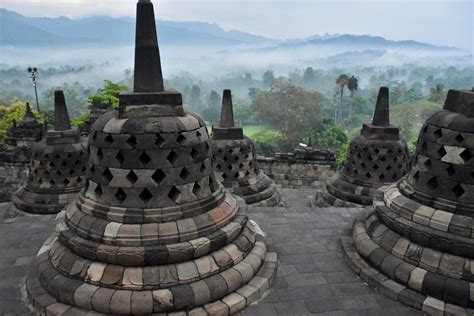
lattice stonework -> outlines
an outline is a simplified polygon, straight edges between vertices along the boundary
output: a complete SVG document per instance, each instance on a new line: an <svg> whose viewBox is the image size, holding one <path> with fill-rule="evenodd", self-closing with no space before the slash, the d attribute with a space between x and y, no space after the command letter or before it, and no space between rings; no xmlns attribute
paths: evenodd
<svg viewBox="0 0 474 316"><path fill-rule="evenodd" d="M349 147L346 160L342 169L326 185L326 189L317 192L313 205L320 206L359 207L363 205L371 205L374 199L380 199L383 195L378 189L383 186L396 182L408 172L410 158L406 143L399 139L399 129L389 124L388 89L381 88L379 94L372 124L364 124L360 135L353 139Z"/></svg>
<svg viewBox="0 0 474 316"><path fill-rule="evenodd" d="M137 35L134 92L121 92L118 111L110 111L96 120L89 136L89 155L86 186L77 199L58 215L55 233L45 243L38 254L35 268L26 285L27 292L37 312L52 315L87 315L92 314L121 315L222 315L236 312L251 304L264 294L275 276L277 264L276 254L267 251L263 234L257 224L249 220L237 204L237 199L216 180L211 166L212 158L211 141L204 121L196 115L184 111L180 92L164 90L156 33L153 4L149 1L139 0L137 7Z"/></svg>
<svg viewBox="0 0 474 316"><path fill-rule="evenodd" d="M51 130L47 131L44 139L36 143L32 147L30 173L27 182L12 197L12 201L16 208L24 212L36 214L46 214L57 213L76 198L79 192L86 185L87 157L87 139L79 137L79 131L75 128L71 128L62 91L55 91L55 113L58 130Z"/></svg>
<svg viewBox="0 0 474 316"><path fill-rule="evenodd" d="M375 202L374 207L368 210L368 214L355 222L353 230L353 238L343 240L345 257L350 266L373 286L381 289L391 297L433 315L472 315L474 303L474 275L473 270L474 246L474 220L474 92L450 90L443 110L436 113L427 120L420 133L413 167L409 175L384 190L383 200Z"/></svg>
<svg viewBox="0 0 474 316"><path fill-rule="evenodd" d="M242 128L234 125L232 99L230 90L224 90L220 125L213 128L212 145L213 169L218 181L222 182L225 187L235 194L243 198L247 204L255 206L271 206L284 205L273 181L260 170L257 163L255 148L254 144L249 138L244 136Z"/></svg>

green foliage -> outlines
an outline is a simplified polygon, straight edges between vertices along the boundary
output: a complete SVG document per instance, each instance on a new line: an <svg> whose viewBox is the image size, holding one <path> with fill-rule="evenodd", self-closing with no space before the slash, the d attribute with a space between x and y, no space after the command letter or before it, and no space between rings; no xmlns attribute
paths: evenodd
<svg viewBox="0 0 474 316"><path fill-rule="evenodd" d="M408 142L416 141L420 130L426 119L434 113L442 108L440 104L428 101L417 101L419 102L399 104L391 108L391 124L399 127L401 138Z"/></svg>
<svg viewBox="0 0 474 316"><path fill-rule="evenodd" d="M252 107L257 117L265 121L269 127L282 135L284 141L283 150L290 151L294 149L299 143L315 137L323 128L323 117L321 97L319 93L308 91L289 82L281 80L275 80L272 85L270 91L257 98Z"/></svg>
<svg viewBox="0 0 474 316"><path fill-rule="evenodd" d="M349 143L345 143L347 144L342 145L340 149L336 158L336 168L339 168L343 166L345 161L347 157L348 147L349 149Z"/></svg>
<svg viewBox="0 0 474 316"><path fill-rule="evenodd" d="M21 123L25 114L26 108L26 103L18 100L19 99L14 99L9 106L0 105L0 144L4 144L6 134L9 129L13 127L13 121L16 121L17 125ZM35 116L41 124L44 122L43 118L36 111L32 109Z"/></svg>
<svg viewBox="0 0 474 316"><path fill-rule="evenodd" d="M318 133L316 139L316 144L322 147L335 149L339 149L346 145L348 141L347 135L344 130L334 125L330 125Z"/></svg>
<svg viewBox="0 0 474 316"><path fill-rule="evenodd" d="M259 155L270 156L279 151L280 151L278 144L281 140L281 135L274 131L268 130L263 129L254 133L251 138L254 142L256 150Z"/></svg>
<svg viewBox="0 0 474 316"><path fill-rule="evenodd" d="M118 110L119 104L119 95L121 91L129 90L129 87L121 84L115 83L109 80L105 80L103 88L99 89L97 94L88 97L88 107L90 110L93 106L99 109L106 109L112 107Z"/></svg>
<svg viewBox="0 0 474 316"><path fill-rule="evenodd" d="M85 113L78 118L76 118L71 121L71 125L77 127L82 127L89 119L90 115L89 113Z"/></svg>
<svg viewBox="0 0 474 316"><path fill-rule="evenodd" d="M240 105L234 106L234 119L241 124L242 124L247 121L252 117L253 113L250 107L247 107L249 106L238 104Z"/></svg>

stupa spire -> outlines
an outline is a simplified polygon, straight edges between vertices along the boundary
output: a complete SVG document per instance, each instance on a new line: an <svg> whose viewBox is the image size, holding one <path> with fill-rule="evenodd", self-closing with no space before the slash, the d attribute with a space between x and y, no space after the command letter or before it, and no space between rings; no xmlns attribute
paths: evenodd
<svg viewBox="0 0 474 316"><path fill-rule="evenodd" d="M27 102L26 105L26 109L25 114L22 121L22 124L35 123L37 123L36 117L34 115L31 109L29 102Z"/></svg>
<svg viewBox="0 0 474 316"><path fill-rule="evenodd" d="M234 120L233 107L231 89L227 89L223 91L223 96L221 112L220 127L234 127L235 125Z"/></svg>
<svg viewBox="0 0 474 316"><path fill-rule="evenodd" d="M70 120L68 114L66 103L63 91L62 90L58 90L56 91L55 92L55 124L54 129L58 131L62 131L69 130L71 129Z"/></svg>
<svg viewBox="0 0 474 316"><path fill-rule="evenodd" d="M373 120L372 124L376 126L389 126L390 124L389 113L389 91L387 87L381 87L379 91L374 113Z"/></svg>
<svg viewBox="0 0 474 316"><path fill-rule="evenodd" d="M134 92L160 92L164 91L164 87L161 64L156 29L154 10L153 3L149 0L139 0L137 6L136 35L135 58L134 83Z"/></svg>

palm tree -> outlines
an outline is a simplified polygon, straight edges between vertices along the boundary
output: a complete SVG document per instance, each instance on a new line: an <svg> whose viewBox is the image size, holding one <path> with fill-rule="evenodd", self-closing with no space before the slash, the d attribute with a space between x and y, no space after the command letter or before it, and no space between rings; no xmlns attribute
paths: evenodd
<svg viewBox="0 0 474 316"><path fill-rule="evenodd" d="M336 80L336 84L340 87L340 110L339 117L340 115L340 120L342 120L343 102L344 87L348 84L349 77L345 74L341 74Z"/></svg>
<svg viewBox="0 0 474 316"><path fill-rule="evenodd" d="M430 88L429 99L429 101L440 103L442 103L445 97L445 92L444 87L442 84L438 83L434 88Z"/></svg>
<svg viewBox="0 0 474 316"><path fill-rule="evenodd" d="M349 89L350 93L350 99L349 114L349 118L352 118L353 104L353 99L355 91L359 90L358 89L358 80L355 76L351 76L348 80L347 87Z"/></svg>

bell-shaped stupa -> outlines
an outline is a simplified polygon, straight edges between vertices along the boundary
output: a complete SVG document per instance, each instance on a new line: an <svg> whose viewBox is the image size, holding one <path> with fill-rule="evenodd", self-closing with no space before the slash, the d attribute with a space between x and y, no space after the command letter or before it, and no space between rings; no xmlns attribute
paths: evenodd
<svg viewBox="0 0 474 316"><path fill-rule="evenodd" d="M404 141L400 140L398 128L390 125L389 114L389 93L388 88L382 87L379 92L372 124L364 124L360 135L353 139L349 146L347 157L342 170L326 183L325 188L316 192L316 196L312 204L321 207L329 206L346 207L358 207L371 205L373 200L382 198L382 193L379 188L396 182L409 171L409 155L407 145Z"/></svg>
<svg viewBox="0 0 474 316"><path fill-rule="evenodd" d="M21 123L14 122L14 126L8 130L5 140L6 144L11 146L28 147L41 140L43 131L43 125L39 123L31 110L29 103L26 103L26 109L25 114Z"/></svg>
<svg viewBox="0 0 474 316"><path fill-rule="evenodd" d="M414 166L409 175L384 190L383 200L374 202L374 208L354 223L353 238L343 241L347 262L367 282L389 296L408 305L434 315L472 315L474 304L474 148L474 91L462 91L450 90L448 94L444 109L431 116L426 122L421 130L414 159Z"/></svg>
<svg viewBox="0 0 474 316"><path fill-rule="evenodd" d="M277 261L276 254L267 252L263 234L257 225L249 219L237 205L235 197L227 191L216 181L212 171L210 139L202 119L183 110L181 93L164 90L152 1L139 0L137 10L137 20L134 91L120 94L120 110L106 113L95 122L89 140L90 150L88 184L77 200L58 216L56 231L38 253L35 274L27 280L27 291L37 311L46 310L53 315L68 315L92 312L102 314L125 315L171 314L176 315L223 315L236 312L258 299L268 288L275 274Z"/></svg>
<svg viewBox="0 0 474 316"><path fill-rule="evenodd" d="M78 129L71 127L63 91L55 91L55 125L53 130L48 130L42 140L32 145L30 173L27 182L17 192L12 195L12 202L17 209L24 212L36 214L50 214L57 213L77 197L77 195L86 183L87 145L87 139L80 137ZM28 121L31 126L35 126L36 119L29 114Z"/></svg>
<svg viewBox="0 0 474 316"><path fill-rule="evenodd" d="M244 136L242 127L236 126L234 122L232 98L230 90L224 90L221 114L221 118L219 126L213 128L212 141L213 163L213 168L218 181L220 181L230 191L244 199L247 205L268 207L284 205L273 181L262 171L258 167L256 156L255 147L253 143L248 137Z"/></svg>

